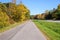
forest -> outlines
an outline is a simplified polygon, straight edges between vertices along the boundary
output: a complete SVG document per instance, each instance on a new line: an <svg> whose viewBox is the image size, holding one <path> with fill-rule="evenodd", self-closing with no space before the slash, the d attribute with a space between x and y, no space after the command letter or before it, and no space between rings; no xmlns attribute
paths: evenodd
<svg viewBox="0 0 60 40"><path fill-rule="evenodd" d="M4 28L16 23L24 21L30 19L30 10L22 3L18 4L12 3L1 3L0 1L0 29Z"/></svg>
<svg viewBox="0 0 60 40"><path fill-rule="evenodd" d="M54 8L51 10L47 10L43 13L42 13L35 15L31 15L31 19L35 19L46 20L60 20L60 4L56 7L58 8Z"/></svg>

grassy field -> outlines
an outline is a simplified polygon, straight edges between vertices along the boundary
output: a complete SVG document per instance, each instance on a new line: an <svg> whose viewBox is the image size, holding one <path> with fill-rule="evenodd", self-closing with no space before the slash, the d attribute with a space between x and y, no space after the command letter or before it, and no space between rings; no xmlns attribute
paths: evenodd
<svg viewBox="0 0 60 40"><path fill-rule="evenodd" d="M49 22L42 20L33 20L33 21L42 32L50 39L48 40L60 40L60 23L53 22Z"/></svg>

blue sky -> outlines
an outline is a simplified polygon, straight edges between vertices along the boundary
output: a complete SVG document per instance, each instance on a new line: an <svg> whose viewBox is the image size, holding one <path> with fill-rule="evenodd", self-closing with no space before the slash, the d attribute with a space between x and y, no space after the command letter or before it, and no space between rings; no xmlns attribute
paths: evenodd
<svg viewBox="0 0 60 40"><path fill-rule="evenodd" d="M54 8L57 8L58 4L60 4L60 0L22 0L23 4L26 5L26 8L27 6L30 11L32 16L33 15L37 14L42 13L46 10L50 10ZM0 0L0 2L10 2L12 0ZM19 4L20 2L20 0L16 0L18 1L15 3Z"/></svg>

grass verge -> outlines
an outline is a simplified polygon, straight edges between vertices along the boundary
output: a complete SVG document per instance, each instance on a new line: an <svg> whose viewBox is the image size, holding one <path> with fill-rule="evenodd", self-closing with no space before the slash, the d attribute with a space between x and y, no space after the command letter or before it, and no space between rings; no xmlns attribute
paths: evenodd
<svg viewBox="0 0 60 40"><path fill-rule="evenodd" d="M0 33L1 33L8 30L17 26L18 25L22 24L24 22L18 22L20 23L11 24L11 25L6 27L0 28Z"/></svg>
<svg viewBox="0 0 60 40"><path fill-rule="evenodd" d="M48 40L60 40L60 23L50 22L43 21L37 20L33 20L33 21L42 32L50 39Z"/></svg>

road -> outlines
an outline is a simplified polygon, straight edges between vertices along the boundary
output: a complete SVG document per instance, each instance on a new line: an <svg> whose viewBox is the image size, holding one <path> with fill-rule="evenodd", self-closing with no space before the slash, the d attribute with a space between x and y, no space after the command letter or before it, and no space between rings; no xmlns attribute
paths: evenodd
<svg viewBox="0 0 60 40"><path fill-rule="evenodd" d="M38 29L34 23L30 20L31 21L28 21L20 25L19 25L16 27L3 33L0 35L0 40L47 40L43 33Z"/></svg>
<svg viewBox="0 0 60 40"><path fill-rule="evenodd" d="M60 20L46 20L44 21L51 22L55 22L60 23Z"/></svg>

